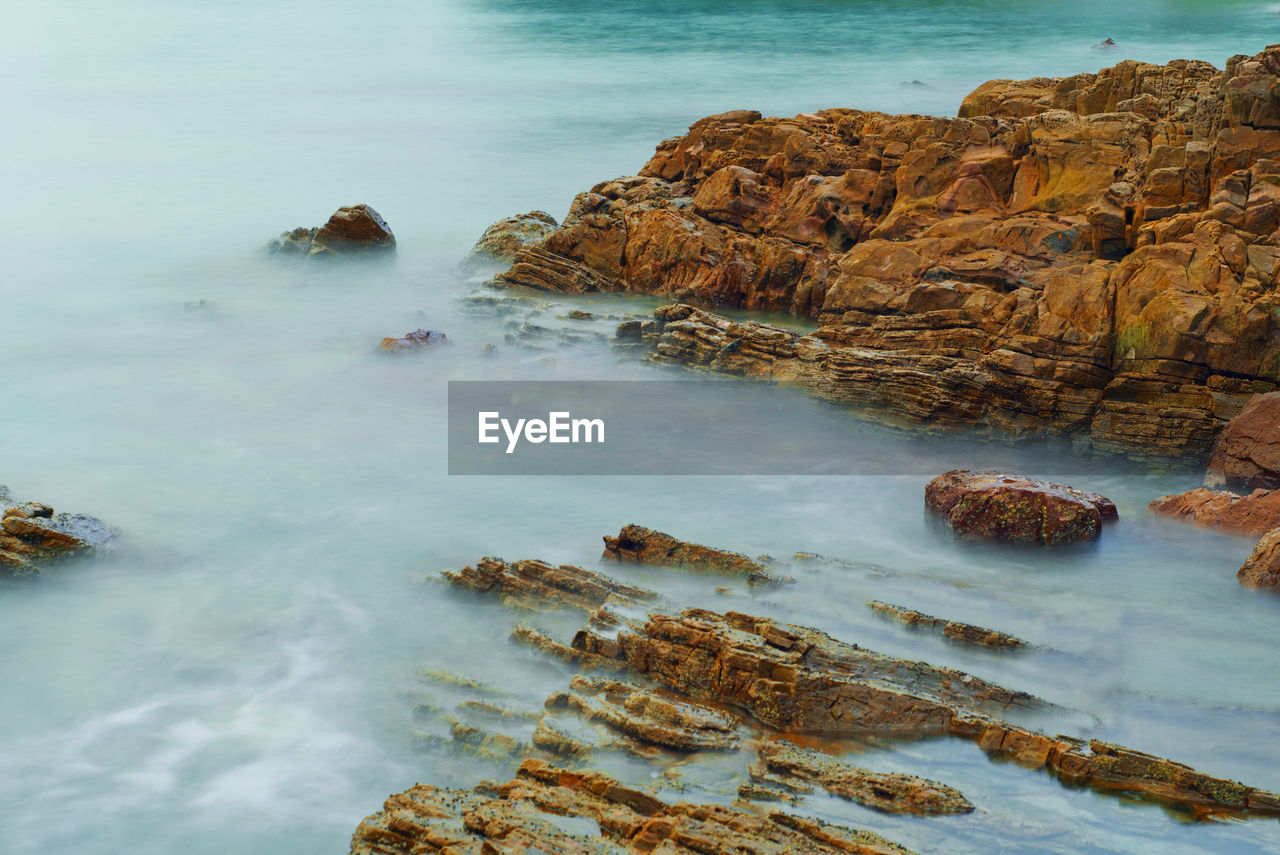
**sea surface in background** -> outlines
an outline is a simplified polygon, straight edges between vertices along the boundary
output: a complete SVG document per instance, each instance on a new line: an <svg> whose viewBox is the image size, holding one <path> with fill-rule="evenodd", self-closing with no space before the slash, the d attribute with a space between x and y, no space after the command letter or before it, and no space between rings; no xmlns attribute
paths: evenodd
<svg viewBox="0 0 1280 855"><path fill-rule="evenodd" d="M626 359L606 342L613 322L560 319L573 306L603 314L645 311L646 300L558 301L532 319L580 335L530 350L504 338L531 316L463 300L475 288L455 267L489 221L538 207L562 217L574 192L639 169L656 144L706 114L747 107L784 115L837 105L947 115L983 79L1087 72L1123 59L1225 58L1280 40L1276 4L1251 2L638 2L434 2L9 3L0 37L0 187L1 480L19 496L102 517L123 532L113 555L57 567L37 583L0 585L0 850L15 852L341 853L360 818L415 781L464 786L511 771L423 748L411 709L435 690L419 672L443 667L489 680L532 709L567 680L566 670L506 641L518 615L444 587L437 574L491 554L595 565L604 535L631 521L749 554L812 551L857 562L849 567L795 564L796 585L757 593L718 578L633 568L616 571L682 604L757 612L818 627L869 648L958 667L1067 707L1043 727L1121 742L1258 786L1280 791L1280 691L1273 648L1280 601L1239 588L1233 577L1250 543L1145 518L1149 498L1196 485L1195 473L1144 475L1047 447L1009 448L960 438L927 442L868 424L787 391L740 383L715 388L758 399L781 439L800 420L857 460L910 456L905 474L844 477L447 477L445 386L449 379L671 379L679 373ZM855 758L859 763L919 772L961 788L980 809L966 817L907 819L822 800L800 810L881 833L921 852L1185 853L1280 852L1277 822L1185 824L1154 808L1063 787L1045 775L989 761L968 742L904 743ZM1112 496L1122 517L1095 545L1049 551L958 545L927 523L921 505L927 472L1008 464ZM398 258L384 264L306 264L261 255L266 239L358 201L375 205L398 234ZM968 651L880 620L861 604L873 598L1012 632L1041 646L1020 657ZM447 332L448 348L393 359L375 351L378 340L419 326ZM728 801L737 770L709 762L676 799ZM567 635L578 616L542 615L543 626ZM652 770L620 764L616 772L641 780Z"/></svg>

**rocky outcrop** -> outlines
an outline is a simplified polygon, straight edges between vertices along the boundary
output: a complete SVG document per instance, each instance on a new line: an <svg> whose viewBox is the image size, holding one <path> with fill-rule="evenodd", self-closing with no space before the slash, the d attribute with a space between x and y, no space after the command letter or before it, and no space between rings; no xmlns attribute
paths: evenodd
<svg viewBox="0 0 1280 855"><path fill-rule="evenodd" d="M521 249L539 244L557 229L559 225L553 216L543 211L533 211L528 213L505 218L488 227L474 246L471 255L473 260L486 259L510 262Z"/></svg>
<svg viewBox="0 0 1280 855"><path fill-rule="evenodd" d="M936 631L950 640L984 647L1013 649L1025 647L1027 642L1010 635L970 624L942 619L916 611L877 601L869 601L865 604L878 613L911 627L917 627Z"/></svg>
<svg viewBox="0 0 1280 855"><path fill-rule="evenodd" d="M1253 393L1276 390L1280 371L1280 336L1274 311L1280 264L1280 108L1275 97L1280 46L1251 57L1231 57L1221 71L1204 62L1180 60L1161 66L1127 61L1093 74L986 83L966 99L956 119L838 109L774 119L746 109L703 118L683 136L664 141L638 175L601 183L576 198L562 227L518 253L500 281L565 292L629 291L666 297L700 307L784 311L819 323L807 337L699 315L683 328L655 329L654 345L663 357L799 383L814 393L913 424L984 427L1004 433L1079 436L1101 449L1181 461L1206 456L1217 432ZM709 355L688 346L690 336L718 345Z"/></svg>
<svg viewBox="0 0 1280 855"><path fill-rule="evenodd" d="M616 681L592 680L576 675L571 681L569 690L552 695L546 702L547 709L568 709L592 721L597 721L622 734L645 743L681 752L735 750L739 745L739 723L736 718L712 707L676 697L665 697L641 687Z"/></svg>
<svg viewBox="0 0 1280 855"><path fill-rule="evenodd" d="M1266 533L1259 541L1252 553L1237 573L1238 582L1247 587L1280 590L1280 528L1275 528Z"/></svg>
<svg viewBox="0 0 1280 855"><path fill-rule="evenodd" d="M758 763L749 771L754 780L804 791L813 783L832 794L889 813L935 814L939 815L970 813L975 807L957 790L939 782L910 775L896 773L874 772L801 748L779 739L765 739L758 745Z"/></svg>
<svg viewBox="0 0 1280 855"><path fill-rule="evenodd" d="M1258 536L1280 526L1280 490L1256 490L1246 496L1202 487L1185 493L1162 496L1152 501L1147 508L1150 513L1242 535Z"/></svg>
<svg viewBox="0 0 1280 855"><path fill-rule="evenodd" d="M925 503L930 510L945 518L954 531L967 538L1055 544L1098 537L1104 522L1115 520L1119 516L1114 503L1100 495L1077 490L1068 486L1000 472L973 472L965 470L952 470L934 479L925 488Z"/></svg>
<svg viewBox="0 0 1280 855"><path fill-rule="evenodd" d="M534 610L569 606L593 613L613 598L624 601L645 600L655 596L652 592L617 582L606 576L570 565L553 566L539 560L524 560L508 563L499 558L485 557L475 564L458 571L445 571L442 575L453 584L477 591L496 594L506 606Z"/></svg>
<svg viewBox="0 0 1280 855"><path fill-rule="evenodd" d="M7 489L0 485L0 576L38 576L41 564L82 553L107 544L115 537L111 529L99 520L80 514L55 512L52 507L38 502L13 503Z"/></svg>
<svg viewBox="0 0 1280 855"><path fill-rule="evenodd" d="M1230 420L1214 445L1207 468L1205 486L1239 491L1280 488L1280 392L1253 396L1237 416Z"/></svg>
<svg viewBox="0 0 1280 855"><path fill-rule="evenodd" d="M270 243L267 248L270 253L316 257L370 253L383 254L395 252L396 242L393 233L377 211L367 205L361 204L339 208L324 225L314 228L301 227L285 233Z"/></svg>
<svg viewBox="0 0 1280 855"><path fill-rule="evenodd" d="M447 343L447 337L444 333L423 329L417 329L400 338L386 337L380 343L379 348L384 351L396 353L413 351L437 347Z"/></svg>
<svg viewBox="0 0 1280 855"><path fill-rule="evenodd" d="M769 572L763 565L740 554L682 541L668 534L632 524L622 527L617 537L604 536L603 559L619 562L630 562L656 566L668 566L744 577L750 585L774 583L783 581Z"/></svg>
<svg viewBox="0 0 1280 855"><path fill-rule="evenodd" d="M592 854L597 853L658 852L680 855L732 852L742 855L770 855L781 852L805 852L817 855L909 855L908 850L870 833L783 813L757 814L717 805L669 804L598 772L572 772L532 758L522 763L515 779L503 785L482 785L474 791L448 790L419 784L388 799L380 812L366 818L352 836L351 855L423 855L433 853L539 852ZM586 823L567 823L565 818L584 818Z"/></svg>

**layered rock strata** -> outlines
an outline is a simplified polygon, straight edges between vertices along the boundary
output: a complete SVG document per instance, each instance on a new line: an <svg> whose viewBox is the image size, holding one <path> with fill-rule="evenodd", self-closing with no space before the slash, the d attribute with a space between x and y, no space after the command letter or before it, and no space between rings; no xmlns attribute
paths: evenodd
<svg viewBox="0 0 1280 855"><path fill-rule="evenodd" d="M1280 274L1280 45L1251 57L1233 56L1221 71L1206 62L1178 60L1163 66L1127 61L1093 74L987 83L965 99L956 118L831 109L780 119L743 109L700 119L683 135L664 141L637 176L602 182L576 198L563 225L540 241L518 251L500 281L568 293L630 290L705 307L789 312L819 324L809 336L702 314L659 317L653 343L662 357L797 383L816 394L915 424L985 427L1007 433L1063 435L1087 439L1095 448L1178 460L1206 455L1218 430L1254 393L1274 391L1280 378L1277 279Z"/></svg>
<svg viewBox="0 0 1280 855"><path fill-rule="evenodd" d="M1280 488L1280 393L1255 395L1237 416L1229 421L1215 443L1208 463L1205 483L1207 487L1224 487L1237 491Z"/></svg>
<svg viewBox="0 0 1280 855"><path fill-rule="evenodd" d="M1280 490L1256 490L1246 495L1202 488L1160 497L1149 503L1148 511L1154 514L1236 534L1258 536L1280 526Z"/></svg>
<svg viewBox="0 0 1280 855"><path fill-rule="evenodd" d="M604 536L603 560L638 563L655 566L667 566L744 577L750 585L774 583L784 581L771 573L760 563L740 554L679 540L671 535L633 524L629 524L622 527L617 537Z"/></svg>
<svg viewBox="0 0 1280 855"><path fill-rule="evenodd" d="M934 631L953 641L991 648L1015 649L1025 647L1026 641L1001 632L970 624L942 619L917 611L878 601L868 601L866 605L878 613L909 627L926 629Z"/></svg>

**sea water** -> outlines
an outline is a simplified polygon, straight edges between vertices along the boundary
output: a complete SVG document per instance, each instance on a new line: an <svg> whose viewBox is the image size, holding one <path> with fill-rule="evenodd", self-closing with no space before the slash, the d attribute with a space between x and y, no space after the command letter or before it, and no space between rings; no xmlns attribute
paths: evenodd
<svg viewBox="0 0 1280 855"><path fill-rule="evenodd" d="M1196 485L1196 472L1147 475L1044 446L1014 450L962 438L924 440L876 427L782 389L735 383L722 395L755 396L781 439L803 424L868 464L894 454L912 461L897 476L448 477L445 436L448 379L673 379L680 372L638 362L608 345L614 316L646 311L651 300L553 301L531 320L579 336L532 349L506 340L533 312L467 302L477 282L456 267L488 222L538 207L562 218L574 193L639 168L657 143L706 114L744 107L782 116L832 106L951 115L965 93L987 78L1075 74L1123 60L1224 59L1279 40L1275 4L1251 2L707 2L430 0L422 3L6 3L0 35L0 401L0 478L18 497L103 517L122 532L112 555L54 567L36 583L0 585L0 852L342 853L358 821L415 781L463 787L512 770L423 747L413 706L440 692L421 671L449 668L504 688L510 704L533 709L567 682L568 670L506 640L520 615L440 583L438 573L491 555L596 565L603 536L631 521L751 555L815 551L853 564L788 564L796 585L756 592L724 579L637 568L611 571L662 593L667 603L754 612L810 625L872 649L960 668L1061 705L1044 727L1123 743L1263 788L1280 791L1280 693L1273 648L1280 601L1239 587L1233 578L1251 543L1144 517L1150 498ZM895 818L832 799L799 810L880 833L922 852L1280 852L1275 821L1184 824L1157 808L1065 788L1044 774L988 761L972 743L938 741L882 746L856 762L935 777L963 790L979 809L964 818ZM1113 497L1122 517L1095 545L1052 551L958 545L926 521L922 486L939 471L1008 463ZM271 236L361 201L377 207L396 232L400 251L391 263L321 265L271 259L258 251ZM1038 645L1020 657L966 650L880 619L863 606L875 598L1008 631ZM678 799L729 802L737 769L707 760ZM448 347L395 359L375 351L378 340L420 327L446 332ZM535 621L566 638L581 616L551 614ZM576 306L603 316L583 323L558 318ZM622 766L615 771L641 781L653 770Z"/></svg>

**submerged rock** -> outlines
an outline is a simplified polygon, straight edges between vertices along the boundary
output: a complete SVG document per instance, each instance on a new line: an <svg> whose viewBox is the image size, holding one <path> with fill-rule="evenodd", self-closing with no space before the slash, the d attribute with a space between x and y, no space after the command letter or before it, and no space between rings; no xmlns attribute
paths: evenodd
<svg viewBox="0 0 1280 855"><path fill-rule="evenodd" d="M366 204L338 208L325 225L314 228L301 227L285 233L268 245L268 251L274 254L295 254L310 257L370 253L384 254L394 252L396 244L395 238L389 227L377 211Z"/></svg>
<svg viewBox="0 0 1280 855"><path fill-rule="evenodd" d="M561 708L571 710L589 720L601 722L615 731L642 742L681 752L735 750L739 745L739 720L714 708L688 700L663 696L642 687L616 681L590 680L579 676L572 679L569 691L554 694L545 702L548 709Z"/></svg>
<svg viewBox="0 0 1280 855"><path fill-rule="evenodd" d="M502 785L482 785L474 791L448 790L420 784L387 799L382 811L364 819L351 840L351 855L487 852L612 853L655 851L679 855L732 852L742 855L772 855L779 852L834 853L865 855L909 855L908 850L872 834L784 813L761 815L718 805L669 804L598 772L565 770L535 759L523 761L514 780Z"/></svg>
<svg viewBox="0 0 1280 855"><path fill-rule="evenodd" d="M1254 395L1239 414L1229 421L1213 447L1207 468L1205 486L1213 488L1225 487L1237 491L1280 488L1280 393Z"/></svg>
<svg viewBox="0 0 1280 855"><path fill-rule="evenodd" d="M0 486L0 575L17 576L38 575L42 563L67 557L106 545L114 538L114 534L106 524L92 517L71 513L55 513L53 508L38 502L12 503L6 488Z"/></svg>
<svg viewBox="0 0 1280 855"><path fill-rule="evenodd" d="M1003 648L1021 648L1026 646L1026 642L1018 638L1000 632L969 624L941 619L916 611L877 601L869 601L865 604L878 613L891 618L907 626L925 628L937 631L950 640L986 647Z"/></svg>
<svg viewBox="0 0 1280 855"><path fill-rule="evenodd" d="M388 337L383 339L378 347L385 352L407 352L436 347L447 344L447 337L444 333L423 329L417 329L399 338Z"/></svg>
<svg viewBox="0 0 1280 855"><path fill-rule="evenodd" d="M471 259L486 258L510 263L521 249L540 244L560 226L553 216L542 211L533 211L528 213L505 218L488 227L471 251Z"/></svg>
<svg viewBox="0 0 1280 855"><path fill-rule="evenodd" d="M1182 463L1206 456L1220 428L1257 392L1275 391L1280 339L1272 306L1280 275L1280 250L1273 237L1280 222L1280 45L1250 57L1231 57L1220 70L1205 62L1178 60L1162 65L1126 61L1087 75L990 81L968 95L953 119L835 108L783 118L742 110L702 118L682 136L663 141L639 175L605 181L578 195L561 227L519 253L497 281L571 293L630 291L712 308L780 311L817 321L813 335L777 334L745 324L729 330L712 317L662 340L664 358L797 383L811 393L911 424L984 427L1000 433L1072 436L1098 448ZM753 359L715 355L738 340Z"/></svg>
<svg viewBox="0 0 1280 855"><path fill-rule="evenodd" d="M953 470L935 478L927 485L925 493L926 507L946 518L953 530L967 538L1055 544L1098 537L1104 522L1115 520L1119 516L1113 502L1098 494L1081 491L1065 485L999 472L973 472L966 470Z"/></svg>
<svg viewBox="0 0 1280 855"><path fill-rule="evenodd" d="M1254 588L1266 588L1280 590L1280 528L1275 528L1266 533L1259 541L1255 548L1237 574L1238 581L1244 586Z"/></svg>
<svg viewBox="0 0 1280 855"><path fill-rule="evenodd" d="M1246 495L1202 488L1183 493L1163 496L1152 501L1147 508L1150 513L1242 535L1260 535L1280 526L1280 490L1256 490Z"/></svg>
<svg viewBox="0 0 1280 855"><path fill-rule="evenodd" d="M554 566L538 560L523 560L508 563L499 558L485 557L478 562L459 571L445 571L442 575L454 585L497 594L505 606L527 609L542 609L568 606L594 613L611 600L634 601L651 599L656 596L653 592L620 583L606 576L571 565Z"/></svg>
<svg viewBox="0 0 1280 855"><path fill-rule="evenodd" d="M682 541L668 534L633 524L629 524L622 527L617 537L604 536L603 559L621 562L631 562L656 566L669 566L745 577L750 585L777 583L783 580L772 574L761 564L744 555Z"/></svg>

